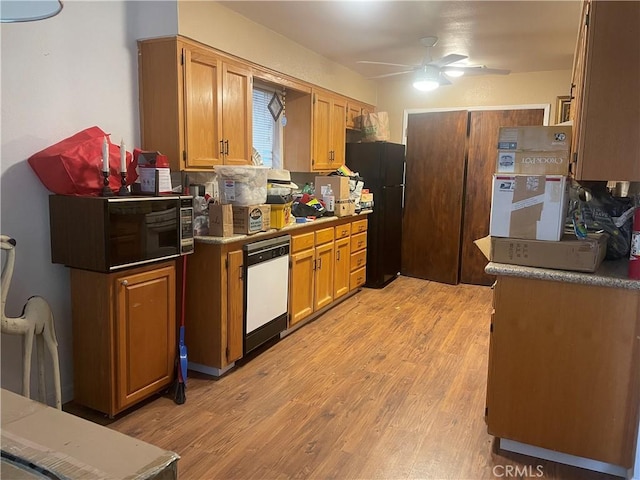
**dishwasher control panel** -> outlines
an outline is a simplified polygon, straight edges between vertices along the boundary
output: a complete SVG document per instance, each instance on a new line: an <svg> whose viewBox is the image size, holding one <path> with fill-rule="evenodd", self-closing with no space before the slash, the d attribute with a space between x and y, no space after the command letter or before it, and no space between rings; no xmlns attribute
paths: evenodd
<svg viewBox="0 0 640 480"><path fill-rule="evenodd" d="M244 247L246 259L246 265L248 266L267 261L276 258L289 255L290 249L290 235L247 244Z"/></svg>

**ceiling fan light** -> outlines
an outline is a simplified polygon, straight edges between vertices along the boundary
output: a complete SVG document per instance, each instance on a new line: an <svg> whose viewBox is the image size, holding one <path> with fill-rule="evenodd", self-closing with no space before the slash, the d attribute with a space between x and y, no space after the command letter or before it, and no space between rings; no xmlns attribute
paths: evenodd
<svg viewBox="0 0 640 480"><path fill-rule="evenodd" d="M442 71L444 73L450 77L454 77L455 78L460 77L464 75L464 71L460 69L456 68L448 68Z"/></svg>
<svg viewBox="0 0 640 480"><path fill-rule="evenodd" d="M421 91L433 91L439 87L439 82L435 80L423 79L416 79L413 84L413 87Z"/></svg>
<svg viewBox="0 0 640 480"><path fill-rule="evenodd" d="M430 91L434 90L438 88L440 84L439 79L439 70L431 66L428 65L423 67L419 70L416 73L413 85L417 90L424 91Z"/></svg>

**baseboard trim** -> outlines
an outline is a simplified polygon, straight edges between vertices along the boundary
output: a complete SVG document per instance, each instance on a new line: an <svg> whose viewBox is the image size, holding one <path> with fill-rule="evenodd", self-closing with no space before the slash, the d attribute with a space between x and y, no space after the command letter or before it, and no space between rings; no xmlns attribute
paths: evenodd
<svg viewBox="0 0 640 480"><path fill-rule="evenodd" d="M188 362L188 370L192 370L201 373L217 377L221 376L228 371L235 367L235 363L232 363L223 368L217 368L191 362Z"/></svg>
<svg viewBox="0 0 640 480"><path fill-rule="evenodd" d="M500 449L512 452L561 463L599 472L617 476L624 478L630 478L630 472L623 467L616 465L563 453L534 446L503 438L500 438Z"/></svg>

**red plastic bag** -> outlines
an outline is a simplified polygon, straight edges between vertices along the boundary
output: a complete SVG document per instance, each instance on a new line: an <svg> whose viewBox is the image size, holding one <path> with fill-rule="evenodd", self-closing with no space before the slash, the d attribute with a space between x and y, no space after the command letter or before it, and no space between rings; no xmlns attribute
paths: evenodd
<svg viewBox="0 0 640 480"><path fill-rule="evenodd" d="M109 187L115 192L121 187L120 164L120 145L112 144L108 135L98 127L94 126L81 131L31 156L27 161L45 187L53 193L68 195L89 195L96 196L100 195L104 184L104 177L102 171L102 149L103 139L107 137L109 156ZM131 161L131 153L126 152L127 166Z"/></svg>

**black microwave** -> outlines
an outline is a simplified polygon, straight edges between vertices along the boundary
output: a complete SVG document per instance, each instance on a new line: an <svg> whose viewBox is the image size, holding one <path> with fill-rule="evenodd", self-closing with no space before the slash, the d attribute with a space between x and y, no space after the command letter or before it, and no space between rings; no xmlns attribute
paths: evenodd
<svg viewBox="0 0 640 480"><path fill-rule="evenodd" d="M192 197L187 195L173 195L150 197L93 197L50 195L49 200L51 243L51 258L53 263L63 264L69 267L102 272L108 272L176 257L193 252L194 245L193 232L193 212Z"/></svg>

